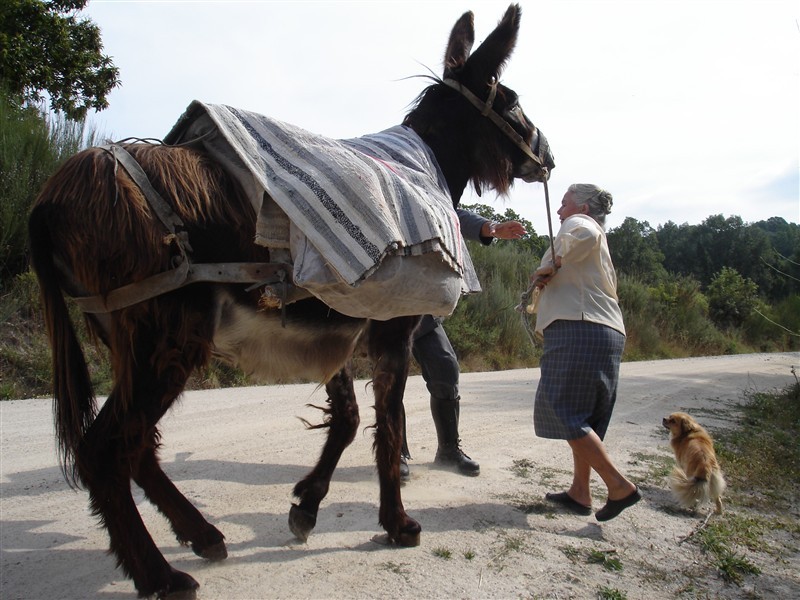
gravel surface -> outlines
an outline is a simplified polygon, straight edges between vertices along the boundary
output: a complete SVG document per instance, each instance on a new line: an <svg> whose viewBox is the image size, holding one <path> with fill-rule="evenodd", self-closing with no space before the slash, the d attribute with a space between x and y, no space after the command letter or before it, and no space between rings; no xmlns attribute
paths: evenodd
<svg viewBox="0 0 800 600"><path fill-rule="evenodd" d="M424 528L419 548L387 547L377 520L378 485L372 455L372 399L366 381L356 382L363 425L340 462L314 532L305 545L294 540L286 525L292 487L311 467L321 448L324 432L305 430L298 416L318 423L321 414L305 404L324 404L324 390L310 384L255 387L189 392L162 421L164 469L191 501L225 534L230 557L221 563L207 564L175 541L166 523L134 485L134 497L154 539L174 568L189 572L200 582L199 599L316 598L592 598L603 588L618 590L630 599L687 597L800 598L800 553L797 539L789 540L784 554L746 553L763 573L746 577L741 587L724 581L695 543L679 544L704 518L676 510L663 477L652 477L653 466L667 465L672 456L660 418L676 410L692 413L711 431L731 426L746 391L780 390L794 381L790 366L800 367L800 353L779 353L623 363L618 404L605 442L618 467L641 484L644 500L607 523L563 513L543 502L544 493L568 488L572 460L566 443L535 438L531 419L533 398L540 374L538 368L462 375L461 433L464 450L481 464L481 475L474 479L434 468L435 434L422 378L410 377L406 397L413 477L402 489L405 508ZM88 511L87 493L68 489L57 466L50 400L33 399L0 402L2 562L1 599L135 598L135 590L107 553L107 535ZM593 549L619 560L623 570L614 571L586 559ZM605 486L593 478L595 510L605 502Z"/></svg>

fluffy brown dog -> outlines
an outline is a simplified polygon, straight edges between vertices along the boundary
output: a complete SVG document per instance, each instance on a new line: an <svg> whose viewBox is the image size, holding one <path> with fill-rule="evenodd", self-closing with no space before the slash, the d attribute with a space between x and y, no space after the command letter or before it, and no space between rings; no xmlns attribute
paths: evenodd
<svg viewBox="0 0 800 600"><path fill-rule="evenodd" d="M676 412L663 419L663 426L669 429L671 436L670 443L675 455L676 464L670 476L670 486L678 502L685 508L695 509L704 504L713 501L716 506L716 513L723 513L721 497L726 487L724 479L714 451L712 439L705 429L686 413Z"/></svg>

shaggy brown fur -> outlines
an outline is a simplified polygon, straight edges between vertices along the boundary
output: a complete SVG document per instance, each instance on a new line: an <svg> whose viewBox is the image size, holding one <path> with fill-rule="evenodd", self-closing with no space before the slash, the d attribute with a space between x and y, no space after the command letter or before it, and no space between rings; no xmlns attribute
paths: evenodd
<svg viewBox="0 0 800 600"><path fill-rule="evenodd" d="M130 492L133 480L169 522L178 540L204 559L219 560L228 556L223 536L176 488L158 464L159 421L183 390L190 373L206 364L213 353L256 375L271 379L311 378L323 381L328 397L325 420L328 435L316 466L293 488L297 501L289 510L289 528L301 540L313 531L321 501L326 497L337 463L359 426L359 415L348 361L363 337L374 365L373 384L376 420L374 448L380 489L379 521L392 541L402 545L418 545L421 526L405 512L401 499L399 471L404 391L417 315L381 321L351 318L335 312L314 297L293 302L282 311L259 308L259 290L247 291L247 285L197 283L109 313L87 315L88 326L109 347L115 384L99 411L85 361L63 295L101 295L168 270L181 253L175 239L153 214L142 193L106 149L93 148L73 156L46 184L32 210L29 221L32 264L39 280L52 351L56 432L66 478L89 489L90 507L109 533L111 551L141 596L192 598L198 585L192 577L171 567L146 529ZM238 183L200 149L134 144L126 145L157 191L183 221L193 263L271 262L268 250L254 245L256 216ZM541 164L527 156L456 91L439 83L425 91L406 121L433 150L456 205L469 181L505 192L515 177L542 181L547 175ZM450 36L445 76L461 81L483 99L500 74L517 37L520 9L512 4L495 32L470 56L474 35L471 12L461 17ZM500 88L493 109L529 143L535 129L518 105L512 89ZM550 152L542 160L552 169Z"/></svg>
<svg viewBox="0 0 800 600"><path fill-rule="evenodd" d="M677 500L684 508L695 509L709 502L715 502L715 512L719 514L723 511L722 498L726 484L716 457L711 436L689 414L676 412L663 419L662 424L670 431L671 437L670 441L677 463L670 476L670 486Z"/></svg>

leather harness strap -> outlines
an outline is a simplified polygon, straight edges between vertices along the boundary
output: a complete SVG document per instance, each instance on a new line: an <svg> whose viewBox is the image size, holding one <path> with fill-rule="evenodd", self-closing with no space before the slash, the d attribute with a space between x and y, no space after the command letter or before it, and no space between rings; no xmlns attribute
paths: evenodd
<svg viewBox="0 0 800 600"><path fill-rule="evenodd" d="M291 285L292 265L287 263L192 263L187 253L192 251L182 220L154 188L138 162L119 144L101 146L114 157L115 163L121 165L141 190L152 209L170 234L168 238L175 241L180 252L179 256L174 257L175 267L142 280L122 286L102 295L91 295L75 279L69 268L56 256L54 261L63 278L63 286L66 293L71 296L81 310L86 313L107 313L131 306L194 283L203 282L263 285L272 284L282 284L285 301L287 285Z"/></svg>
<svg viewBox="0 0 800 600"><path fill-rule="evenodd" d="M159 219L170 232L178 236L178 244L187 252L191 252L192 248L188 241L188 234L184 231L176 231L176 227L181 230L185 228L184 223L155 189L144 171L137 161L121 145L115 144L108 144L99 148L109 151L112 155L116 163L122 166L134 182L142 191L149 204Z"/></svg>
<svg viewBox="0 0 800 600"><path fill-rule="evenodd" d="M442 83L462 94L472 105L480 111L482 115L488 118L529 158L538 164L543 170L547 170L541 158L535 154L519 133L514 130L509 123L498 114L492 107L496 92L496 82L492 87L489 97L486 102L483 101L464 85L453 79L442 79ZM538 136L538 128L535 135Z"/></svg>
<svg viewBox="0 0 800 600"><path fill-rule="evenodd" d="M69 294L84 313L105 313L112 312L181 288L194 283L204 282L245 284L254 283L261 285L284 282L292 273L292 266L284 263L215 263L193 264L189 261L184 261L179 265L172 269L113 290L106 295L79 295L82 291L73 279L69 282L70 291L76 295ZM65 272L64 264L59 264L60 271Z"/></svg>

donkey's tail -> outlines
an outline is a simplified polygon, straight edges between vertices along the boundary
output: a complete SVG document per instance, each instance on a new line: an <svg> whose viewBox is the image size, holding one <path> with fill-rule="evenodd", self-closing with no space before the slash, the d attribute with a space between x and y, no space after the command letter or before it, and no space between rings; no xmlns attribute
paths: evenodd
<svg viewBox="0 0 800 600"><path fill-rule="evenodd" d="M54 249L47 216L52 206L37 203L31 213L28 224L32 266L39 283L45 323L51 347L55 429L62 471L70 487L79 487L79 476L77 467L79 446L88 428L96 417L96 401L85 358L71 321L59 282L60 277L54 262Z"/></svg>

